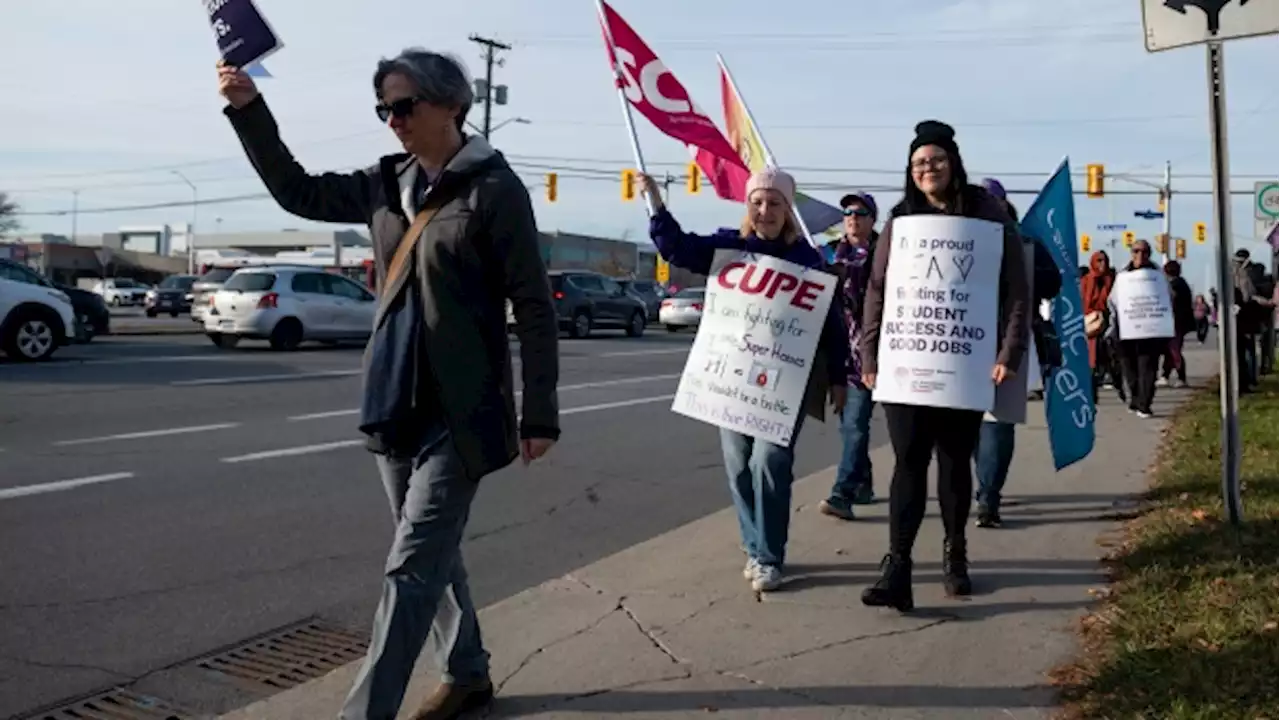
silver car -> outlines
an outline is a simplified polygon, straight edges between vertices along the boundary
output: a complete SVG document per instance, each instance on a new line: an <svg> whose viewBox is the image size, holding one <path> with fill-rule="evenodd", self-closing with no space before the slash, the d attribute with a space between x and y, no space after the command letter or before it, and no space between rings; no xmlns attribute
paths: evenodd
<svg viewBox="0 0 1280 720"><path fill-rule="evenodd" d="M356 282L318 268L268 266L245 268L236 271L213 295L204 314L204 331L215 345L225 348L233 347L242 339L261 339L269 341L274 350L292 350L305 341L337 342L346 341L367 341L372 332L376 305L376 297Z"/></svg>
<svg viewBox="0 0 1280 720"><path fill-rule="evenodd" d="M663 300L659 309L659 322L664 325L669 332L676 332L685 328L695 328L700 324L705 296L706 288L686 288Z"/></svg>

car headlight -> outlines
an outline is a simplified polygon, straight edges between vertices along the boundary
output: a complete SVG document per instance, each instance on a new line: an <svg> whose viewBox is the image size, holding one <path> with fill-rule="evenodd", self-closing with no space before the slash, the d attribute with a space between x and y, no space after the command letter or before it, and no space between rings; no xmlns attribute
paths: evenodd
<svg viewBox="0 0 1280 720"><path fill-rule="evenodd" d="M59 290L50 290L49 292L50 296L68 305L72 304L69 296L65 293Z"/></svg>
<svg viewBox="0 0 1280 720"><path fill-rule="evenodd" d="M145 292L145 297L152 300L156 298L157 294L155 290L149 290Z"/></svg>

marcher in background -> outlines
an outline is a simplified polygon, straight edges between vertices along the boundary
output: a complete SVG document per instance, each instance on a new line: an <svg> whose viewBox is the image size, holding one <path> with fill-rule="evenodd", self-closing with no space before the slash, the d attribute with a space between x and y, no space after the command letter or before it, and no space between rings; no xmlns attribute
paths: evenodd
<svg viewBox="0 0 1280 720"><path fill-rule="evenodd" d="M1096 250L1091 256L1088 274L1081 279L1080 287L1089 351L1090 366L1093 371L1093 401L1097 405L1099 388L1114 387L1123 403L1127 399L1114 341L1104 332L1110 322L1109 300L1114 282L1114 275L1107 254Z"/></svg>
<svg viewBox="0 0 1280 720"><path fill-rule="evenodd" d="M371 232L379 297L376 319L364 359L364 395L359 424L375 456L396 524L368 652L340 716L346 720L389 720L397 715L419 654L429 639L444 678L413 719L446 720L489 705L495 692L459 546L480 479L522 457L526 464L545 455L559 437L557 319L528 192L519 178L483 138L463 135L464 120L473 100L470 81L459 61L417 48L378 64L372 81L378 118L389 125L406 152L383 157L372 168L346 173L308 174L283 144L274 117L247 73L220 64L219 87L229 104L225 111L253 166L282 209L315 221L368 225ZM522 362L523 410L517 424L504 305L512 302Z"/></svg>
<svg viewBox="0 0 1280 720"><path fill-rule="evenodd" d="M1196 330L1196 321L1191 287L1181 275L1181 264L1175 260L1169 260L1164 267L1164 272L1169 281L1174 321L1174 337L1170 339L1169 345L1163 359L1162 375L1159 384L1175 387L1186 386L1187 376L1183 349L1185 335Z"/></svg>
<svg viewBox="0 0 1280 720"><path fill-rule="evenodd" d="M1238 249L1235 254L1233 264L1233 306L1236 312L1236 331L1239 360L1239 392L1244 393L1251 392L1258 382L1258 335L1262 328L1262 317L1266 312L1266 304L1270 298L1261 296L1250 272L1250 252L1246 249Z"/></svg>
<svg viewBox="0 0 1280 720"><path fill-rule="evenodd" d="M950 595L968 595L971 591L965 533L973 495L972 459L983 419L980 411L895 404L883 405L896 463L890 488L889 551L881 563L881 578L861 594L864 605L890 606L906 612L914 606L911 575L913 546L924 516L928 493L928 470L935 452L938 459L938 496L945 533L943 552L943 583ZM1006 210L984 190L969 183L952 127L938 121L918 123L908 156L903 200L892 210L882 234L891 239L893 219L916 215L950 215L988 220L1003 225L996 346L998 351L989 376L965 379L972 382L1014 383L1027 345L1028 281L1022 255L1022 241ZM886 276L894 243L887 241L877 245L865 301L861 355L865 387L875 388L886 291Z"/></svg>
<svg viewBox="0 0 1280 720"><path fill-rule="evenodd" d="M650 220L650 234L660 254L672 265L703 275L710 275L716 250L742 250L774 257L816 270L825 266L822 255L800 233L793 216L795 183L790 175L776 168L767 168L751 176L746 188L747 214L740 229L723 229L710 236L686 233L665 206L655 179L644 177L646 192L658 208ZM726 429L720 430L724 462L748 560L743 572L757 592L777 590L782 581L791 512L791 486L794 480L794 443L801 429L798 424L790 447L776 444ZM820 339L818 353L809 376L804 413L823 421L827 395L837 418L843 413L846 402L849 346L839 303L833 301Z"/></svg>
<svg viewBox="0 0 1280 720"><path fill-rule="evenodd" d="M840 420L842 452L831 494L818 505L822 513L847 520L854 520L853 504L869 504L874 501L871 460L869 452L870 424L873 408L870 391L862 384L861 365L857 357L862 335L862 308L871 265L870 258L878 238L874 227L877 217L877 207L870 193L857 192L845 195L839 202L844 214L843 234L836 248L832 267L842 280L834 301L840 303L847 328L851 355L847 384L847 399Z"/></svg>
<svg viewBox="0 0 1280 720"><path fill-rule="evenodd" d="M1153 338L1122 340L1122 319L1115 303L1114 292L1109 301L1109 334L1117 345L1126 381L1129 387L1129 409L1140 417L1149 418L1153 416L1152 404L1154 399L1160 360L1168 348L1168 338ZM1138 270L1157 270L1150 258L1150 247L1146 240L1136 240L1131 247L1131 261L1120 273Z"/></svg>
<svg viewBox="0 0 1280 720"><path fill-rule="evenodd" d="M1211 325L1216 328L1218 325L1219 297L1216 288L1210 288L1209 291L1211 308L1210 319Z"/></svg>
<svg viewBox="0 0 1280 720"><path fill-rule="evenodd" d="M978 481L976 526L982 528L997 528L1002 526L1000 508L1003 491L1015 451L1016 423L1001 420L991 413L985 413L974 458ZM1041 242L1023 235L1024 248L1031 247L1033 254L1032 307L1051 302L1061 292L1062 280L1056 262ZM1052 370L1061 365L1061 348L1051 322L1047 322L1037 313L1032 313L1031 331L1035 346L1042 376L1047 377ZM985 178L979 184L1001 204L1016 227L1019 222L1017 209L1008 201L1005 189L997 179Z"/></svg>
<svg viewBox="0 0 1280 720"><path fill-rule="evenodd" d="M1197 339L1201 344L1205 343L1210 327L1210 320L1209 316L1211 311L1208 302L1203 294L1197 294L1194 299L1193 312L1195 319L1195 330Z"/></svg>

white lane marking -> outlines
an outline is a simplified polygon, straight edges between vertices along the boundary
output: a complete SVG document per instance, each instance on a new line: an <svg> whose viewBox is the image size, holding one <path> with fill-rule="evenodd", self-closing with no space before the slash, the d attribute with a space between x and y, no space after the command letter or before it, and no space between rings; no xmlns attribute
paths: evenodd
<svg viewBox="0 0 1280 720"><path fill-rule="evenodd" d="M674 379L680 378L681 374L665 374L663 375L645 376L607 380L559 386L557 391L570 391L608 387ZM353 415L360 413L359 409L345 409L339 410L318 412L287 417L288 421L294 422L323 419ZM516 392L517 397L523 392Z"/></svg>
<svg viewBox="0 0 1280 720"><path fill-rule="evenodd" d="M225 463L237 463L276 458L297 456L365 445L365 439L355 439L311 445L277 449L224 458L220 460Z"/></svg>
<svg viewBox="0 0 1280 720"><path fill-rule="evenodd" d="M615 358L636 356L678 354L687 354L691 351L691 346L678 349L658 349L614 352L602 353L593 357L606 358Z"/></svg>
<svg viewBox="0 0 1280 720"><path fill-rule="evenodd" d="M77 439L54 442L53 446L69 446L112 441L142 439L219 430L237 427L241 424L237 422L231 422L206 425L167 428Z"/></svg>
<svg viewBox="0 0 1280 720"><path fill-rule="evenodd" d="M220 459L225 463L239 463L260 460L305 455L352 447L364 446L366 442L363 438L279 449L258 452ZM560 415L571 415L659 402L672 400L677 396L673 394L630 399L621 401L569 408L560 411Z"/></svg>
<svg viewBox="0 0 1280 720"><path fill-rule="evenodd" d="M135 477L133 472L118 472L113 473L52 482L33 485L13 487L0 489L0 501L29 496L68 490L84 486L103 483Z"/></svg>
<svg viewBox="0 0 1280 720"><path fill-rule="evenodd" d="M589 412L653 403L675 399L675 394L666 395L641 398L636 398L628 400L565 409L560 411L560 415L570 415Z"/></svg>
<svg viewBox="0 0 1280 720"><path fill-rule="evenodd" d="M341 370L249 376L235 376L212 378L203 378L187 380L171 381L170 386L184 387L218 385L224 385L310 379L356 376L363 372L357 368L349 370Z"/></svg>

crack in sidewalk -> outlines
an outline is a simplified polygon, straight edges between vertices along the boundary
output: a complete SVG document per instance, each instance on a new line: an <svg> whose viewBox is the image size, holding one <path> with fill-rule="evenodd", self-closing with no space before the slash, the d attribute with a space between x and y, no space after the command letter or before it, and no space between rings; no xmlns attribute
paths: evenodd
<svg viewBox="0 0 1280 720"><path fill-rule="evenodd" d="M536 648L525 656L510 673L495 685L495 694L500 694L504 687L521 672L539 655L557 646L591 631L597 628L617 611L619 607L615 606L585 626L573 632L550 641Z"/></svg>
<svg viewBox="0 0 1280 720"><path fill-rule="evenodd" d="M50 662L18 657L6 654L0 656L0 661L6 661L34 668L53 670L76 670L96 672L111 676L115 679L126 680L131 684L141 679L106 667L80 663L60 662Z"/></svg>
<svg viewBox="0 0 1280 720"><path fill-rule="evenodd" d="M747 669L774 662L788 661L814 653L857 643L864 641L917 633L961 619L958 615L949 615L915 627L898 629L860 635L842 640L825 643L820 645L751 662L740 666L727 668L718 672L733 672Z"/></svg>

